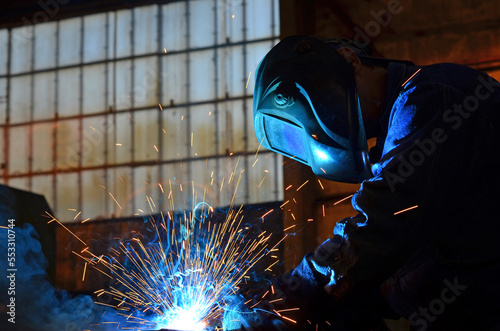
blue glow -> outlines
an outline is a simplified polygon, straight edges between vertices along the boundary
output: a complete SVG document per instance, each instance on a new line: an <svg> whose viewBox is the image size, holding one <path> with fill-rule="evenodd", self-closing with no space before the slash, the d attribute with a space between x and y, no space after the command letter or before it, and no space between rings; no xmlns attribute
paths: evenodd
<svg viewBox="0 0 500 331"><path fill-rule="evenodd" d="M328 161L330 158L328 154L321 150L317 149L314 150L315 155L319 160L324 161Z"/></svg>

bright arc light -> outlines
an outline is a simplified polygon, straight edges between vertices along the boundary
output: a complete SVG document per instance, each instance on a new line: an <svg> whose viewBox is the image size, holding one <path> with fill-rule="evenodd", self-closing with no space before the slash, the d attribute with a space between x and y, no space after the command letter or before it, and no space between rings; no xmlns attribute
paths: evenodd
<svg viewBox="0 0 500 331"><path fill-rule="evenodd" d="M175 316L172 319L167 326L168 329L182 330L191 331L201 331L205 329L207 325L203 322L199 322L200 318L199 314L196 309L193 307L189 309L178 308L178 310L174 312Z"/></svg>

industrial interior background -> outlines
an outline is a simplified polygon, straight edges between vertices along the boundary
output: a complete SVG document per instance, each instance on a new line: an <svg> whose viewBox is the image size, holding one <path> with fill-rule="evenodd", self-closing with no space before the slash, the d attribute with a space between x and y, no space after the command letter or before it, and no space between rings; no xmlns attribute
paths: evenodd
<svg viewBox="0 0 500 331"><path fill-rule="evenodd" d="M485 71L500 79L500 1L447 0L435 1L387 0L253 0L132 1L34 0L30 1L2 1L0 11L0 154L2 184L43 195L58 218L77 234L104 246L107 240L141 230L141 218L138 212L147 209L144 197L148 195L160 200L159 184L192 187L201 195L204 189L214 206L222 208L229 206L235 186L227 183L232 171L238 167L246 169L236 202L247 205L256 220L269 211L269 231L279 231L294 226L294 235L287 238L282 248L283 270L292 269L305 254L329 237L336 221L354 214L348 198L359 186L318 180L307 167L260 149L251 122L253 75L258 61L280 38L296 34L353 38L369 44L375 54L383 57L410 60L419 65L446 62L465 64ZM90 293L101 285L98 280L81 282L83 264L71 252L74 239L61 227L38 227L42 239L57 237L56 241L45 239L46 254L51 264L49 272L56 286L74 293ZM180 194L176 206L190 206ZM167 208L166 203L159 202L158 210Z"/></svg>

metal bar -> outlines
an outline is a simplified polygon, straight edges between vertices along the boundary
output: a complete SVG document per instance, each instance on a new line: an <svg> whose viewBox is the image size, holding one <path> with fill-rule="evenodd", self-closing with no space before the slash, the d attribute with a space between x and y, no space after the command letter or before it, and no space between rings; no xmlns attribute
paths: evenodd
<svg viewBox="0 0 500 331"><path fill-rule="evenodd" d="M220 114L220 105L218 101L214 102L215 135L215 153L217 154L219 153L220 143L219 139L220 131L219 122ZM215 59L214 68L214 74L215 94L214 99L217 100L219 94L219 84L220 79L218 75L219 70L218 65L218 50L216 47L214 50L214 61ZM217 44L218 31L217 30L217 1L219 0L214 0L214 27L215 31L214 36L214 44ZM221 191L216 189L216 197L217 201L221 201L220 198ZM216 160L216 165L215 169L220 170L220 160L218 157ZM222 6L225 6L225 2L223 2ZM224 12L225 7L222 11Z"/></svg>
<svg viewBox="0 0 500 331"><path fill-rule="evenodd" d="M81 172L90 170L105 169L111 169L123 167L135 168L145 166L163 165L184 162L188 163L196 161L218 159L225 158L228 156L225 154L221 154L217 155L213 155L201 158L197 157L192 157L179 159L165 160L155 160L119 163L106 165L90 166L84 166L76 168L66 169L60 169L57 173L70 173ZM9 178L21 178L31 176L45 175L49 175L53 172L49 171L38 171L31 174L26 173L24 174L11 174ZM233 154L233 157L241 156L245 157L246 156L256 155L254 151L249 151L247 152L242 152ZM259 152L259 155L274 154L274 152L266 150Z"/></svg>
<svg viewBox="0 0 500 331"><path fill-rule="evenodd" d="M32 175L33 167L33 129L34 125L30 124L28 127L28 173ZM29 122L32 123L34 118L34 75L30 75L30 101L29 118L30 118ZM31 70L33 70L35 66L34 67L35 57L35 43L36 37L35 30L35 26L32 26L33 31L32 35L31 44L31 57L30 62ZM32 192L32 176L28 177L27 189Z"/></svg>
<svg viewBox="0 0 500 331"><path fill-rule="evenodd" d="M191 98L190 89L191 84L190 75L191 72L190 67L190 56L191 52L190 45L190 35L191 31L190 26L190 11L189 0L185 0L186 6L186 43L187 47L186 58L186 99L189 103ZM190 115L191 107L187 105L186 110L187 130L187 144L186 144L188 158L190 158L192 152L191 143L191 117ZM185 166L187 167L187 178L192 178L191 173L191 162L185 162Z"/></svg>
<svg viewBox="0 0 500 331"><path fill-rule="evenodd" d="M79 54L80 60L80 72L79 77L80 81L79 92L79 101L78 99L79 114L82 115L83 113L83 77L84 73L83 68L84 41L85 28L84 19L85 18L81 17L80 22L80 50ZM79 156L78 161L79 169L82 169L83 143L83 116L78 120L79 150ZM83 201L82 174L81 170L78 170L77 173L77 202L78 210L81 211L83 206Z"/></svg>
<svg viewBox="0 0 500 331"><path fill-rule="evenodd" d="M58 90L59 86L59 70L57 70L55 77L55 88L54 111L54 125L52 125L52 170L51 168L52 176L52 201L54 202L52 208L56 208L57 202L57 183L58 179L57 168L57 132L59 112L59 94ZM60 21L57 21L56 26L55 62L55 66L58 67L60 59L59 60L60 32Z"/></svg>
<svg viewBox="0 0 500 331"><path fill-rule="evenodd" d="M107 12L106 15L105 34L106 32L105 43L105 57L106 61L105 70L105 107L110 104L111 100L109 100L110 93L108 83L108 79L110 76L109 70L110 64L109 57L110 39L109 41L110 23L110 16L113 13ZM109 179L107 170L107 166L109 163L109 119L110 115L104 115L104 163L105 167L103 171L104 181L104 187L108 187L109 183ZM105 193L104 198L104 215L109 215L109 203L108 205L109 195Z"/></svg>
<svg viewBox="0 0 500 331"><path fill-rule="evenodd" d="M190 107L200 105L211 104L215 104L224 101L232 101L243 100L252 98L252 96L240 96L238 97L229 97L222 99L208 100L192 102L188 102L179 104L170 105L162 105L163 110L167 111L170 109L177 109L180 107ZM81 114L63 117L59 117L56 119L60 121L96 117L104 115L109 115L110 111L109 109L103 112L88 114ZM17 123L9 124L10 127L24 126L25 125L36 124L49 123L54 122L54 119L42 119L40 120L35 120L32 122L21 122ZM141 107L133 108L133 111L136 112L151 110L154 106L147 106L145 107ZM124 109L120 110L112 111L113 114L129 113L132 109ZM5 124L0 126L0 128L8 126Z"/></svg>
<svg viewBox="0 0 500 331"><path fill-rule="evenodd" d="M10 103L10 89L11 81L10 76L11 66L12 44L12 29L9 29L8 47L7 52L8 52L7 63L7 83L6 90L7 88L6 99L6 125L4 129L4 144L3 148L4 156L4 173L3 175L6 186L9 184L9 173L10 165L9 167L10 139L10 110L11 112Z"/></svg>
<svg viewBox="0 0 500 331"><path fill-rule="evenodd" d="M132 102L130 109L130 118L131 116L130 127L131 132L130 136L131 140L130 147L130 160L135 163L135 148L134 144L135 140L135 136L134 127L135 129L134 120L135 113ZM134 37L135 15L135 8L131 10L131 21L129 33L130 33L130 52L133 56L135 53ZM132 57L131 62L131 66L130 71L131 76L130 89L131 87L130 95L133 101L135 100L134 89L134 82L135 78L134 65L135 57ZM131 191L128 193L132 196L135 191L135 175L132 170L130 173L130 185ZM131 210L133 214L136 209L135 197L131 199Z"/></svg>
<svg viewBox="0 0 500 331"><path fill-rule="evenodd" d="M220 44L209 46L188 49L184 50L170 51L167 53L158 52L141 54L141 55L132 55L119 58L114 58L112 61L118 62L119 61L138 59L154 56L172 56L178 54L185 54L194 52L201 51L209 50L215 48L224 48L226 47L243 45L244 43L251 44L269 41L273 41L275 38L270 37L268 38L262 38L248 41L230 42L225 42ZM33 74L49 72L54 70L54 68L45 68L36 70L21 72L7 76L8 75L0 75L0 78L15 77L21 76L29 74L31 75ZM84 66L89 66L99 64L104 64L108 61L105 59L85 63ZM65 69L78 68L82 66L82 64L74 64L58 67L56 69ZM188 1L190 0L183 0Z"/></svg>
<svg viewBox="0 0 500 331"><path fill-rule="evenodd" d="M243 63L242 73L243 79L243 84L245 84L247 61L247 18L246 1L244 0L242 1L243 21L243 26L242 30L243 38L243 51L242 49ZM245 151L248 151L248 142L249 134L247 126L248 125L244 125L244 147ZM243 103L243 118L246 119L248 110L246 100ZM248 204L250 199L249 195L249 191L247 188L244 195L245 204ZM249 186L249 171L244 171L244 180ZM249 164L248 157L244 157L243 163L246 170ZM247 96L246 89L243 89L243 97Z"/></svg>
<svg viewBox="0 0 500 331"><path fill-rule="evenodd" d="M163 142L162 135L163 111L161 108L160 103L161 98L163 89L163 64L161 56L157 56L157 66L159 74L161 78L158 80L157 93L157 101L158 101L160 110L158 112L158 151L158 160L164 160ZM157 7L158 12L157 17L157 45L158 49L162 49L163 29L163 15L162 8L160 4L158 4ZM158 175L158 180L159 184L163 183L163 173L162 168L159 164L157 167ZM164 202L162 197L158 201L158 207L160 211L164 210Z"/></svg>

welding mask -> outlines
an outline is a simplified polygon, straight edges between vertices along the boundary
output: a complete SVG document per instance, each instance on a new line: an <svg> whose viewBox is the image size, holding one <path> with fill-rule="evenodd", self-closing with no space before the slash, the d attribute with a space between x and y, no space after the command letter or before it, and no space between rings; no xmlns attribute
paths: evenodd
<svg viewBox="0 0 500 331"><path fill-rule="evenodd" d="M254 125L257 138L264 147L308 165L317 176L334 181L343 182L358 183L372 176L368 154L368 150L353 68L332 46L316 38L301 36L283 38L262 60L257 70L253 104Z"/></svg>

